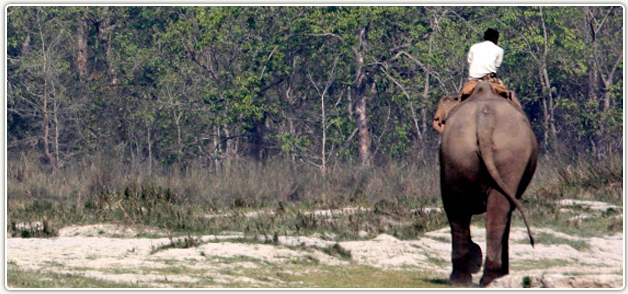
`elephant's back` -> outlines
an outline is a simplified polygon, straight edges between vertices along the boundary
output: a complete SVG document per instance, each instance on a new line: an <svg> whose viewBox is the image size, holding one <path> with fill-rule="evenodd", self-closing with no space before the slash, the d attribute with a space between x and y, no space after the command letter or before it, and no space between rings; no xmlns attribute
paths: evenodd
<svg viewBox="0 0 628 294"><path fill-rule="evenodd" d="M536 138L532 130L530 122L524 112L514 106L509 102L505 100L498 103L494 103L488 107L494 108L495 114L495 128L493 134L494 149L499 150L522 150L522 149L530 151L536 147ZM485 127L481 125L476 126L479 128Z"/></svg>
<svg viewBox="0 0 628 294"><path fill-rule="evenodd" d="M443 134L443 141L447 135L445 132L448 132L450 136L456 140L464 139L465 137L476 136L477 130L486 126L478 125L480 116L484 115L488 115L494 124L495 132L499 139L522 135L532 135L531 125L525 113L521 110L517 108L510 102L500 96L496 96L500 97L487 100L466 101L460 104L450 115L447 122L448 126Z"/></svg>
<svg viewBox="0 0 628 294"><path fill-rule="evenodd" d="M476 115L478 108L477 103L461 103L449 116L442 137L440 149L441 157L441 164L449 170L464 171L471 173L477 172L478 162L477 152L479 152L477 138L477 122Z"/></svg>
<svg viewBox="0 0 628 294"><path fill-rule="evenodd" d="M442 135L441 148L452 149L471 149L470 153L478 149L473 147L477 145L476 133L477 131L477 115L480 105L477 103L470 103L466 101L462 103L450 113L447 119L447 124Z"/></svg>
<svg viewBox="0 0 628 294"><path fill-rule="evenodd" d="M471 169L479 152L478 137L478 130L489 127L481 124L491 120L493 130L491 139L497 162L502 157L507 157L514 152L525 156L533 152L536 147L536 139L533 133L527 116L505 99L501 98L486 100L466 101L459 105L449 116L446 127L443 133L441 144L441 153L447 158L456 164L468 165ZM480 120L481 115L489 115L488 119Z"/></svg>

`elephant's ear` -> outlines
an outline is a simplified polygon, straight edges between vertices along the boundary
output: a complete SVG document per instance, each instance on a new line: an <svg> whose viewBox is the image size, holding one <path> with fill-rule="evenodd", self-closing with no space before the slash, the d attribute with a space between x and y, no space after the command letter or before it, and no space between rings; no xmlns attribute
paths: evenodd
<svg viewBox="0 0 628 294"><path fill-rule="evenodd" d="M438 132L442 134L444 129L445 123L447 119L449 112L456 106L461 102L458 96L449 95L445 95L440 98L437 110L434 116L433 126Z"/></svg>

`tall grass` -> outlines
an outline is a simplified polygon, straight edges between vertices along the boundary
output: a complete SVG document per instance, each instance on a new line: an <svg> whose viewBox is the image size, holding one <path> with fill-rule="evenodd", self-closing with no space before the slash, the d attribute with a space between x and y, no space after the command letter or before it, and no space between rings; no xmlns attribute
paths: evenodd
<svg viewBox="0 0 628 294"><path fill-rule="evenodd" d="M550 157L542 157L539 162L535 176L528 193L525 195L541 200L552 201L567 198L587 199L600 201L604 201L619 205L623 205L623 165L621 155L612 155L602 160L587 156L582 156L572 160L563 160Z"/></svg>
<svg viewBox="0 0 628 294"><path fill-rule="evenodd" d="M323 176L319 170L308 165L275 160L264 163L241 161L220 172L194 167L185 169L128 167L112 157L97 155L90 160L67 166L54 173L26 154L9 160L7 172L7 210L9 224L40 222L46 221L50 232L57 232L50 226L63 227L68 225L104 222L116 222L154 226L185 234L192 232L215 233L226 230L234 230L269 240L281 235L310 233L328 231L343 239L370 236L383 232L390 233L401 238L413 238L422 232L447 225L444 213L419 213L416 208L440 206L440 186L438 163L391 163L365 168L348 164L331 166ZM560 161L546 157L540 158L536 176L522 200L534 227L549 225L558 228L615 231L623 229L623 219L614 217L615 211L604 217L613 217L609 224L595 219L572 225L556 203L558 199L571 198L604 201L619 205L623 205L623 166L618 156L602 161L584 158L568 162ZM308 212L317 209L336 209L345 207L366 207L370 209L349 215L321 217ZM254 210L266 212L255 217L244 217L245 213ZM16 230L15 235L24 235Z"/></svg>
<svg viewBox="0 0 628 294"><path fill-rule="evenodd" d="M540 159L536 175L527 193L523 197L522 202L534 227L548 227L568 233L584 236L596 236L623 231L623 212L614 210L596 212L576 207L561 207L557 202L562 199L574 199L605 202L619 206L623 206L623 167L621 155L615 155L601 160L587 156L583 156L567 161L546 157ZM575 216L589 216L588 218L573 221Z"/></svg>
<svg viewBox="0 0 628 294"><path fill-rule="evenodd" d="M383 199L404 197L430 199L439 197L438 170L436 164L425 166L392 163L367 169L351 165L340 165L329 168L326 174L322 175L318 169L306 164L295 164L281 160L274 160L264 163L244 161L233 165L227 170L218 173L198 167L190 168L182 171L176 168L129 169L113 159L103 156L96 156L90 161L80 162L54 173L47 170L46 166L39 165L34 157L22 156L18 159L9 160L7 178L8 198L9 202L28 200L48 200L74 204L98 197L104 191L122 191L129 185L139 185L147 183L172 190L186 200L213 205L217 208L231 206L263 207L280 201L318 203L331 207L350 203L371 202Z"/></svg>
<svg viewBox="0 0 628 294"><path fill-rule="evenodd" d="M237 229L258 234L273 234L280 230L320 230L334 227L338 230L353 227L342 223L360 221L359 217L328 222L320 222L315 226L309 225L307 210L344 208L348 206L379 207L378 211L396 215L409 214L410 209L425 206L437 206L439 202L438 169L436 165L423 166L391 163L366 169L358 166L340 165L330 167L324 175L317 169L305 164L295 164L279 160L271 160L265 163L242 161L221 172L209 171L199 167L182 170L173 168L129 169L114 158L98 155L90 161L80 162L53 173L37 163L33 157L23 155L8 162L7 184L9 221L14 223L46 220L59 226L108 221L145 224L180 231L216 231L224 229ZM207 218L207 214L235 213L261 209L277 212L271 219L263 219L253 224L240 218ZM293 214L290 220L279 215L288 208ZM358 226L351 234L356 234L361 230Z"/></svg>

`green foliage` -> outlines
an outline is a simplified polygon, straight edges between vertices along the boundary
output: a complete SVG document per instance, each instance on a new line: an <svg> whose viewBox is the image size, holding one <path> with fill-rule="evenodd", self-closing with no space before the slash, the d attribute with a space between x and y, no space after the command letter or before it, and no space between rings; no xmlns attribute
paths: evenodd
<svg viewBox="0 0 628 294"><path fill-rule="evenodd" d="M106 152L131 169L146 165L152 168L163 165L181 170L201 166L217 173L226 172L232 163L252 158L260 161L285 157L294 164L300 161L319 167L358 162L359 137L355 106L358 88L363 86L372 153L376 164L391 160L397 162L430 161L438 146L439 135L431 129L431 117L439 96L458 92L466 78L466 52L488 26L501 31L500 45L505 49L505 59L498 73L521 101L544 151L555 150L571 155L594 153L599 157L622 150L623 108L623 16L621 6L410 6L202 6L198 7L162 6L8 6L7 11L7 154L16 158L22 150L37 155L53 170L89 159L93 153ZM363 84L355 84L358 73L365 73ZM79 64L80 52L86 53L87 64Z"/></svg>
<svg viewBox="0 0 628 294"><path fill-rule="evenodd" d="M133 165L158 162L183 166L207 157L217 170L232 160L249 156L260 159L279 155L304 158L319 166L323 144L327 161L351 160L357 156L353 99L357 51L363 53L368 80L367 104L374 154L379 158L406 159L438 139L430 127L431 115L439 95L458 92L465 75L467 48L481 39L481 32L488 26L500 29L506 54L500 74L521 100L542 140L547 133L545 98L538 74L542 68L549 68L558 135L576 151L602 152L601 143L617 149L619 137L614 132L622 126L622 63L615 62L621 48L621 7L419 7L342 7L276 6L262 7L213 6L205 7L30 7L12 6L7 8L8 96L8 153L25 149L53 153L58 166L101 150L117 150ZM78 34L83 20L87 26L88 79L77 74ZM600 25L595 36L575 25L583 20ZM606 80L604 85L588 85L592 73ZM358 30L366 29L366 42L359 45ZM43 140L48 147L33 143Z"/></svg>

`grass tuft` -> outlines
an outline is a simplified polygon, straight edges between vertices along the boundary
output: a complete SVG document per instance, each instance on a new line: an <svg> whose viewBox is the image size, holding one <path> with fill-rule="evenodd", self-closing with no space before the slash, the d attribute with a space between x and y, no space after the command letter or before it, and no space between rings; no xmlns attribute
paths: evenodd
<svg viewBox="0 0 628 294"><path fill-rule="evenodd" d="M345 260L350 260L352 259L352 255L350 251L344 248L337 243L333 245L328 247L322 248L322 251L331 256L338 257Z"/></svg>

